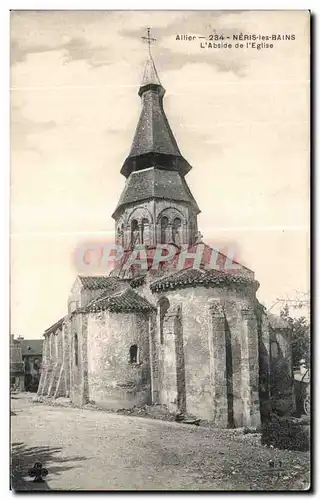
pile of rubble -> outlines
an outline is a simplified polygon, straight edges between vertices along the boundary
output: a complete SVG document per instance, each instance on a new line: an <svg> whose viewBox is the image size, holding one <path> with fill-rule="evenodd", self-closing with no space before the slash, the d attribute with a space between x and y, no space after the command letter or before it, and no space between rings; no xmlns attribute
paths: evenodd
<svg viewBox="0 0 320 500"><path fill-rule="evenodd" d="M155 405L145 405L141 407L135 406L131 408L123 408L116 410L116 413L127 415L137 416L142 417L161 420L166 421L175 421L176 414L170 412L168 408L164 405L157 404Z"/></svg>

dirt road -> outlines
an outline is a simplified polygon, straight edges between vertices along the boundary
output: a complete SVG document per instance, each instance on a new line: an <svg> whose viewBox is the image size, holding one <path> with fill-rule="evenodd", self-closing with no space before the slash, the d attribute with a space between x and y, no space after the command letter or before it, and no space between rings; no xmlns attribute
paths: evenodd
<svg viewBox="0 0 320 500"><path fill-rule="evenodd" d="M64 408L32 403L32 397L21 394L12 398L12 482L14 489L97 490L223 490L302 489L306 487L305 477L309 466L307 453L275 450L260 446L258 435L243 435L242 431L214 430L175 423L73 408ZM27 472L36 462L40 462L49 471L44 483L33 483ZM284 472L270 474L268 463L270 459L281 459Z"/></svg>

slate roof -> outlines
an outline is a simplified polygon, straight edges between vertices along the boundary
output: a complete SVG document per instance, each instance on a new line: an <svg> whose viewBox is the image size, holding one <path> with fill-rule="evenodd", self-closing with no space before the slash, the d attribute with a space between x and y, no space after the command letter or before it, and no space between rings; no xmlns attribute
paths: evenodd
<svg viewBox="0 0 320 500"><path fill-rule="evenodd" d="M96 300L90 305L86 309L91 312L97 312L103 310L108 310L111 312L131 312L138 311L149 312L155 309L147 300L136 293L131 287L127 287L127 288L116 293L111 295L101 297Z"/></svg>
<svg viewBox="0 0 320 500"><path fill-rule="evenodd" d="M43 343L43 339L26 339L19 341L20 347L21 347L22 355L42 355Z"/></svg>
<svg viewBox="0 0 320 500"><path fill-rule="evenodd" d="M188 162L182 156L169 124L163 108L163 98L165 90L161 84L153 61L151 55L147 60L139 92L142 99L142 107L140 116L130 152L121 170L122 174L127 177L134 171L151 166L144 163L142 167L140 160L144 155L155 154L163 157L167 156L172 168L178 170L184 176L191 168ZM137 168L137 157L141 165Z"/></svg>
<svg viewBox="0 0 320 500"><path fill-rule="evenodd" d="M162 98L157 91L145 93L142 97L142 109L130 151L129 156L133 157L152 152L178 156L182 156L163 109Z"/></svg>
<svg viewBox="0 0 320 500"><path fill-rule="evenodd" d="M119 210L124 205L135 202L153 198L164 199L175 201L182 201L193 205L198 214L200 210L184 178L176 171L162 170L153 167L148 169L135 172L128 178L113 216L115 219Z"/></svg>
<svg viewBox="0 0 320 500"><path fill-rule="evenodd" d="M193 286L221 287L226 286L242 286L251 284L257 286L258 286L258 282L247 276L231 274L225 271L213 270L215 269L208 270L188 268L163 277L153 282L150 286L151 292L156 292L168 289L185 288Z"/></svg>
<svg viewBox="0 0 320 500"><path fill-rule="evenodd" d="M118 281L116 278L108 276L85 276L77 275L80 280L83 287L83 288L92 290L95 289L104 289L115 290L118 286Z"/></svg>

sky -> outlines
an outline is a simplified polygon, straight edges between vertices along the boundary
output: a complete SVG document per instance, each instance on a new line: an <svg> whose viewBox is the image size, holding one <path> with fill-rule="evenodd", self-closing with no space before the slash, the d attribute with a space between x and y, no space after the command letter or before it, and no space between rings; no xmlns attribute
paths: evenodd
<svg viewBox="0 0 320 500"><path fill-rule="evenodd" d="M11 12L11 333L29 338L39 338L45 329L66 314L68 294L77 274L73 258L75 249L85 241L111 241L114 236L114 222L111 217L126 181L119 171L129 152L141 106L138 90L148 49L141 39L149 25L157 41L151 49L160 79L166 90L164 105L168 119L182 154L193 167L186 180L201 210L197 221L205 241L236 247L241 262L254 271L260 286L257 298L269 308L280 298L296 296L309 291L309 15L307 11L24 11ZM201 49L198 42L175 40L178 34L206 36L214 31L230 36L241 33L274 34L295 34L295 40L274 42L274 49Z"/></svg>

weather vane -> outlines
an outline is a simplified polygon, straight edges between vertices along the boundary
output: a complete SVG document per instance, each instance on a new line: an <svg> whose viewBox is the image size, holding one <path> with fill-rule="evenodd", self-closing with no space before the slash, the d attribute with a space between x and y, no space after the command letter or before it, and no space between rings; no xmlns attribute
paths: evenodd
<svg viewBox="0 0 320 500"><path fill-rule="evenodd" d="M143 41L145 41L148 45L148 50L150 55L151 55L151 51L150 47L152 43L156 41L156 39L151 37L150 32L151 30L148 26L147 31L147 36L145 36L141 37Z"/></svg>

